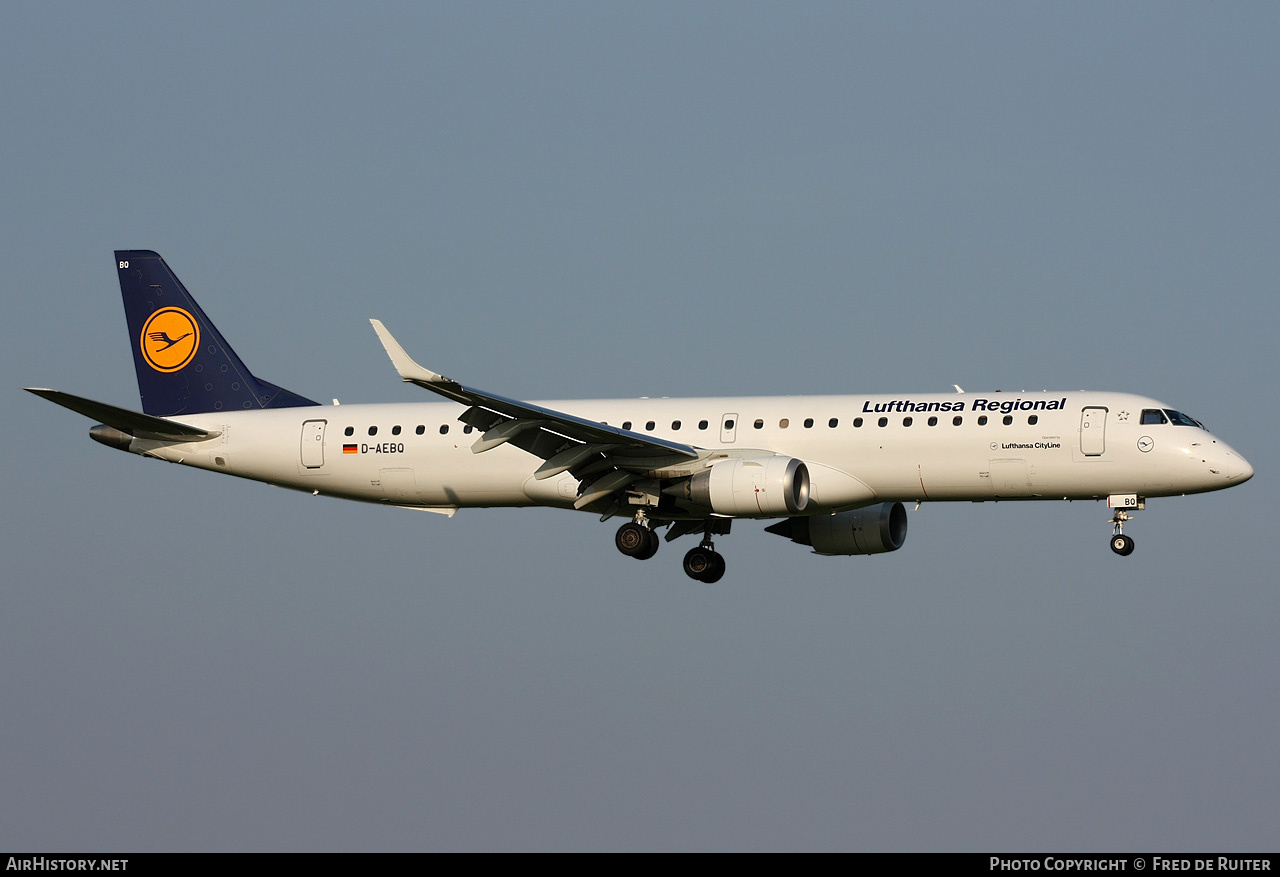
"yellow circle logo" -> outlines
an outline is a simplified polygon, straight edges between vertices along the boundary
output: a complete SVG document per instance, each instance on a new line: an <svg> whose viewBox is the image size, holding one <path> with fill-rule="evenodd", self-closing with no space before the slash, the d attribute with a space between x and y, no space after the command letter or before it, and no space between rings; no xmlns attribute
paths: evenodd
<svg viewBox="0 0 1280 877"><path fill-rule="evenodd" d="M174 307L167 307L156 311L147 320L141 332L140 348L144 358L153 369L163 372L174 372L183 368L191 361L198 349L200 340L199 328L194 318L185 310Z"/></svg>

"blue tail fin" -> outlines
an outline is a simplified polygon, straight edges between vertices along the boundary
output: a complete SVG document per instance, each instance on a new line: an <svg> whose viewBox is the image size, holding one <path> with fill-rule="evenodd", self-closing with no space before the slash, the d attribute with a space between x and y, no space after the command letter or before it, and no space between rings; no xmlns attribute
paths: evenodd
<svg viewBox="0 0 1280 877"><path fill-rule="evenodd" d="M157 252L140 250L115 252L121 288L144 413L163 417L219 411L314 406L315 402L253 376Z"/></svg>

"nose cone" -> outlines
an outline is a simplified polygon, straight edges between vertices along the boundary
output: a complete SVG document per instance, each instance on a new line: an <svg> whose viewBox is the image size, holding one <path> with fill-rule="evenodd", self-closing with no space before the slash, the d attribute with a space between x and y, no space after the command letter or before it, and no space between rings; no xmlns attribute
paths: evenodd
<svg viewBox="0 0 1280 877"><path fill-rule="evenodd" d="M1217 453L1211 458L1216 465L1213 468L1220 472L1222 477L1231 485L1240 484L1250 479L1254 473L1253 467L1242 455L1224 443L1217 441Z"/></svg>
<svg viewBox="0 0 1280 877"><path fill-rule="evenodd" d="M1253 477L1254 470L1250 463L1241 455L1234 451L1229 451L1226 472L1228 480L1234 483L1242 483Z"/></svg>
<svg viewBox="0 0 1280 877"><path fill-rule="evenodd" d="M1209 436L1187 433L1190 439L1189 443L1173 448L1174 457L1190 465L1182 478L1175 478L1172 486L1180 492L1197 492L1221 490L1241 484L1253 477L1254 470L1244 456L1219 439Z"/></svg>

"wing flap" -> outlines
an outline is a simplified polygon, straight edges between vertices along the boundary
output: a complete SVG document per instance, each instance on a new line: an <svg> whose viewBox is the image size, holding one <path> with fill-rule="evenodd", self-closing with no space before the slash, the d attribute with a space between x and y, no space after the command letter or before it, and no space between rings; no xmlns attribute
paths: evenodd
<svg viewBox="0 0 1280 877"><path fill-rule="evenodd" d="M573 507L579 510L607 497L631 484L638 477L635 473L615 469L592 482L582 490Z"/></svg>
<svg viewBox="0 0 1280 877"><path fill-rule="evenodd" d="M477 454L482 453L514 439L521 434L535 429L539 429L548 422L544 420L521 418L513 418L493 427L484 433L482 438L477 440L472 446L471 451Z"/></svg>
<svg viewBox="0 0 1280 877"><path fill-rule="evenodd" d="M616 445L576 444L551 456L535 472L533 477L537 480L544 480L576 467L585 462L595 455L602 455L614 449Z"/></svg>

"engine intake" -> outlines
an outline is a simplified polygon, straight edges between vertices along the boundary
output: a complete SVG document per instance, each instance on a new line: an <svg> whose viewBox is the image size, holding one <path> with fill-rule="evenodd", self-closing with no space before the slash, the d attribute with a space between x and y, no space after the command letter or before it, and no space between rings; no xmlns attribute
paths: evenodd
<svg viewBox="0 0 1280 877"><path fill-rule="evenodd" d="M815 553L823 555L861 555L895 551L903 545L907 530L907 512L899 501L826 515L791 518L766 528L766 531L789 538L794 542L812 547Z"/></svg>

